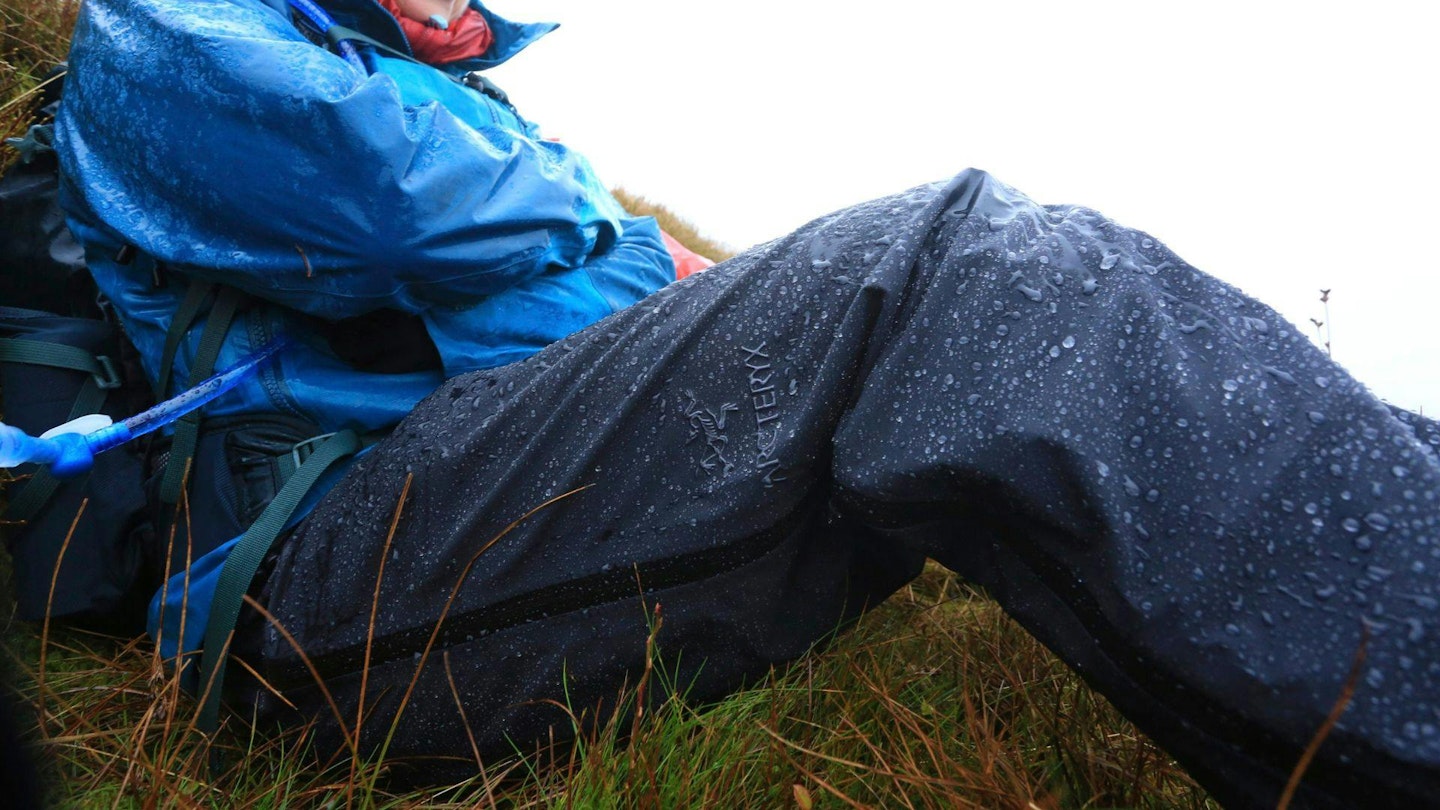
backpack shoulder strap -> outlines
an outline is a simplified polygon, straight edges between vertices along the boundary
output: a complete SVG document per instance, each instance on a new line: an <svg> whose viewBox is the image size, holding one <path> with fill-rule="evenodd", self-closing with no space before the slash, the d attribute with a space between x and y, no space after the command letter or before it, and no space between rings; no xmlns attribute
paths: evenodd
<svg viewBox="0 0 1440 810"><path fill-rule="evenodd" d="M197 726L207 734L218 727L220 700L230 640L246 594L261 563L310 489L327 469L337 461L358 451L362 443L354 431L344 430L332 435L306 458L252 525L242 536L224 563L212 598L201 654L198 688L200 703Z"/></svg>
<svg viewBox="0 0 1440 810"><path fill-rule="evenodd" d="M339 41L356 41L364 43L389 56L431 68L451 81L482 93L504 104L513 108L507 93L477 71L472 71L461 76L457 76L428 64L356 30L336 24L330 27L326 34L327 39L338 47Z"/></svg>
<svg viewBox="0 0 1440 810"><path fill-rule="evenodd" d="M190 373L188 384L191 388L210 376L232 322L246 295L233 287L205 284L205 288L218 287L214 303L209 311ZM195 453L201 418L199 410L187 414L175 423L175 428L160 493L161 502L172 505L178 503L188 464ZM165 366L161 371L162 382L169 378L169 367L173 362L172 339L177 347L180 339L198 314L200 306L209 293L207 289L200 294L194 311L186 313L178 312L167 339ZM188 292L181 309L185 309L193 298Z"/></svg>

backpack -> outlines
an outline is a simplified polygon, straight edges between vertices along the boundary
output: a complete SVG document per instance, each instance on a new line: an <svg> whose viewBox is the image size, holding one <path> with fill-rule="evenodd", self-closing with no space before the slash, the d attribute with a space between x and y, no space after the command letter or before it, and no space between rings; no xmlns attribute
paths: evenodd
<svg viewBox="0 0 1440 810"><path fill-rule="evenodd" d="M179 575L205 555L246 534L266 535L265 547L284 527L262 517L279 493L329 434L317 436L318 428L304 419L276 414L251 414L203 419L197 411L176 422L174 436L152 434L97 456L89 474L62 482L42 469L15 469L6 487L0 525L10 555L18 618L31 622L53 617L90 629L131 636L145 629L153 598L166 578ZM21 150L22 159L0 177L0 419L35 436L84 414L104 413L117 422L152 405L159 394L149 386L138 357L85 265L83 251L69 231L58 202L60 179L49 126L59 103L65 67L55 71L28 134L8 144ZM329 325L322 331L343 360L357 367L399 371L440 361L417 319L382 311ZM177 345L197 315L209 311L200 345L222 337L236 311L250 304L245 294L222 284L191 284L193 298L176 311L170 342ZM387 335L385 356L365 354L378 332ZM192 375L210 375L214 356L193 362ZM179 519L179 491L184 488L189 513L203 519ZM197 616L209 608L190 603Z"/></svg>
<svg viewBox="0 0 1440 810"><path fill-rule="evenodd" d="M21 149L21 159L0 177L0 418L34 436L86 413L104 413L118 420L147 406L150 396L133 351L107 310L85 266L83 251L70 234L57 200L60 181L48 123L57 106L64 74L64 65L52 72L31 130L8 145ZM1 516L5 547L12 557L13 589L19 619L31 621L58 617L91 629L129 633L140 628L153 581L154 532L144 517L142 444L98 456L93 471L72 480L58 480L43 469L11 469Z"/></svg>

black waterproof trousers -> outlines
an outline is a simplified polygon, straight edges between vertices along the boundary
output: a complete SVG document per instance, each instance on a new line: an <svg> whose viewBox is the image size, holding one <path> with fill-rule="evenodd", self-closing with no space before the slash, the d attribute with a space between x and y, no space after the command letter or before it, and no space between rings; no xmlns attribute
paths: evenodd
<svg viewBox="0 0 1440 810"><path fill-rule="evenodd" d="M1440 436L1428 421L1391 411L1270 309L1189 266L1158 242L1082 208L1039 206L979 171L836 213L669 288L522 363L451 379L351 471L282 548L254 588L267 610L301 644L346 718L355 717L377 577L380 584L367 683L365 747L383 740L440 616L445 618L388 753L470 758L466 724L487 754L571 725L546 697L591 707L641 671L648 627L641 601L663 604L662 646L698 699L718 697L790 659L912 578L928 556L988 589L1010 613L1179 760L1228 807L1269 806L1335 702L1365 636L1369 650L1353 701L1310 769L1301 806L1432 807L1440 796ZM237 637L238 651L334 742L340 732L307 666L272 624L250 614ZM235 696L258 702L261 717L296 717L262 687ZM388 548L386 535L408 480L404 510Z"/></svg>

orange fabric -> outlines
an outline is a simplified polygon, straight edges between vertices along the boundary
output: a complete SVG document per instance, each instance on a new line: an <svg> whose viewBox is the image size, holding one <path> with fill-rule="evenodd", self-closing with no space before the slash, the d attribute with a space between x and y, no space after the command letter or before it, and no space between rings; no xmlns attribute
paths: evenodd
<svg viewBox="0 0 1440 810"><path fill-rule="evenodd" d="M483 16L472 8L468 8L445 29L434 28L427 24L410 19L402 14L395 0L379 0L382 5L397 19L417 59L428 64L436 65L450 63L483 55L493 42L493 35Z"/></svg>
<svg viewBox="0 0 1440 810"><path fill-rule="evenodd" d="M694 273L712 266L715 262L690 250L669 234L662 230L661 234L665 245L673 260L676 268L676 280L680 280Z"/></svg>

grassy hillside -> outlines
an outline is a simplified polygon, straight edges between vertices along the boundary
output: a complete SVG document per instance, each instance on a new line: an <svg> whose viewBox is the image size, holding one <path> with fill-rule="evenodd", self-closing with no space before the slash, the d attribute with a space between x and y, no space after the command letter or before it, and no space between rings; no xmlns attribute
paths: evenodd
<svg viewBox="0 0 1440 810"><path fill-rule="evenodd" d="M982 807L986 808L1201 807L1208 801L1188 777L989 601L939 569L931 569L829 647L716 706L696 708L675 700L644 716L622 715L560 762L510 760L483 763L468 784L396 795L383 789L383 763L340 763L324 769L304 755L304 732L277 737L253 733L236 717L212 740L193 729L194 706L144 639L117 639L10 621L3 627L3 652L57 802L74 807L606 807ZM13 1L0 8L0 128L13 135L27 117L37 79L60 54L76 3L67 1L22 8ZM726 253L656 204L621 191L627 207L660 216L667 229L695 251L719 259ZM220 771L210 770L210 751L222 752Z"/></svg>
<svg viewBox="0 0 1440 810"><path fill-rule="evenodd" d="M39 87L50 68L64 59L69 33L79 7L79 0L8 0L0 5L0 139L23 134L33 115ZM0 170L14 161L14 150L0 150Z"/></svg>
<svg viewBox="0 0 1440 810"><path fill-rule="evenodd" d="M730 258L734 253L721 244L702 235L694 224L673 212L663 205L623 188L615 188L612 192L618 201L632 214L654 217L662 229L691 250L716 262Z"/></svg>

